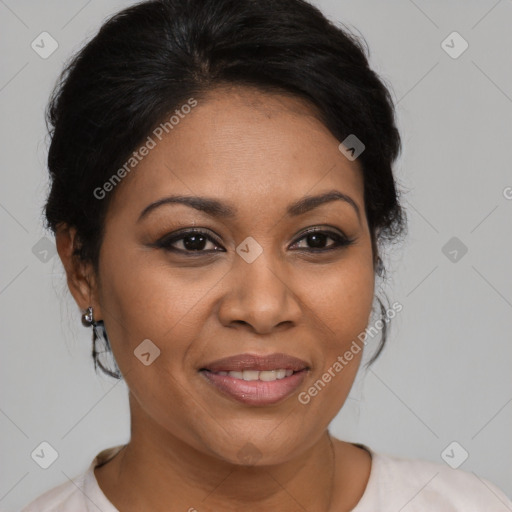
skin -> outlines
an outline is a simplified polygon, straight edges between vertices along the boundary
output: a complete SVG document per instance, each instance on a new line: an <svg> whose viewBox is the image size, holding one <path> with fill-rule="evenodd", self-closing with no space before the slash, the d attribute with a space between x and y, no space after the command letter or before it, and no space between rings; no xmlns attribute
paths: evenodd
<svg viewBox="0 0 512 512"><path fill-rule="evenodd" d="M96 320L104 320L115 358L128 386L131 415L131 441L116 457L94 471L99 484L108 499L121 511L141 510L254 511L349 511L360 501L369 477L372 459L366 450L334 438L334 461L329 442L328 426L347 399L361 360L362 350L307 405L298 402L298 393L311 387L367 326L374 296L375 254L365 213L363 175L358 161L349 161L338 149L339 142L318 119L312 106L297 98L240 86L210 91L116 188L108 212L97 276L91 266L74 262L71 256L76 230L63 225L57 234L57 248L67 274L69 288L81 311L92 304ZM246 352L263 355L281 351L306 360L311 368L299 390L281 402L268 406L246 406L220 394L197 370L209 361ZM214 197L239 209L234 219L216 218L185 205L163 205L137 223L138 216L149 203L172 194ZM198 226L215 240L207 243L191 257L150 245L171 232ZM297 217L287 217L284 210L294 200L334 189L349 195L359 207L360 219L350 203L331 201ZM302 232L317 226L355 239L352 245L318 254L306 252L315 247ZM264 250L255 261L249 264L234 251L250 235ZM160 348L160 356L145 367L133 352L147 338ZM237 453L251 442L258 454L251 465L244 464ZM333 246L336 242L328 236L320 247ZM187 251L182 239L174 242L173 247Z"/></svg>

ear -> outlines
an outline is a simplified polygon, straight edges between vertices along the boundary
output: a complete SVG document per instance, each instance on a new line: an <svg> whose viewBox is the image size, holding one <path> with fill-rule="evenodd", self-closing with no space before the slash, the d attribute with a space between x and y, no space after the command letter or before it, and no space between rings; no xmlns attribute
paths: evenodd
<svg viewBox="0 0 512 512"><path fill-rule="evenodd" d="M67 282L69 289L82 313L87 307L92 306L94 309L94 317L96 321L102 318L100 305L98 299L98 293L95 276L92 264L83 262L73 253L78 247L78 240L76 228L64 224L60 224L57 229L55 234L57 251L62 262L67 276Z"/></svg>

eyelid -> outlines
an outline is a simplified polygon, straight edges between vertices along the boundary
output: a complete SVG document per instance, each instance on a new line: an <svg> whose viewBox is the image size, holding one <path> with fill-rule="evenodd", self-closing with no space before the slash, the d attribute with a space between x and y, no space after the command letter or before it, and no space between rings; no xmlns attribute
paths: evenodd
<svg viewBox="0 0 512 512"><path fill-rule="evenodd" d="M311 233L319 232L326 233L332 233L344 238L349 239L349 237L340 229L334 226L328 225L320 225L308 228L298 234L296 239L299 239Z"/></svg>
<svg viewBox="0 0 512 512"><path fill-rule="evenodd" d="M207 228L195 227L188 228L183 228L164 236L162 240L172 239L192 233L203 234L207 235L212 238L214 238L218 236L216 233L212 236L213 231ZM217 240L216 243L220 243Z"/></svg>
<svg viewBox="0 0 512 512"><path fill-rule="evenodd" d="M322 249L311 249L303 248L298 250L300 251L314 253L326 252L332 249L341 249L350 245L356 241L356 237L350 237L338 228L330 227L315 226L315 227L306 229L297 236L292 244L292 246L297 244L309 235L315 233L319 233L324 234L336 242L333 246L329 246Z"/></svg>
<svg viewBox="0 0 512 512"><path fill-rule="evenodd" d="M196 234L205 236L209 241L217 245L222 247L222 245L216 238L217 235L213 236L212 231L206 228L194 227L190 228L184 228L172 233L165 235L158 240L154 245L160 247L166 248L166 246L170 247L171 244L184 238L191 234ZM176 249L177 252L187 252L191 253L194 251L183 251ZM197 253L208 253L208 251L197 251Z"/></svg>

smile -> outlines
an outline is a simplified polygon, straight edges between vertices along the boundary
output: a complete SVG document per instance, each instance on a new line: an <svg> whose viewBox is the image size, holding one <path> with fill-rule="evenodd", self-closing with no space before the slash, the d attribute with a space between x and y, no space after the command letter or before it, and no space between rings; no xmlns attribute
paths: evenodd
<svg viewBox="0 0 512 512"><path fill-rule="evenodd" d="M222 359L207 364L198 371L216 391L241 403L254 406L262 406L275 404L285 399L291 395L300 387L309 371L309 367L305 361L285 354L274 354L263 356L248 354L242 354Z"/></svg>

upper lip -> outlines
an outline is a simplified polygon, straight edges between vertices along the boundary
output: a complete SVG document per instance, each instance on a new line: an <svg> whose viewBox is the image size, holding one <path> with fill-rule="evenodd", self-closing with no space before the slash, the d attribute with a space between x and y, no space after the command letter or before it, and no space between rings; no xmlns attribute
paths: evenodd
<svg viewBox="0 0 512 512"><path fill-rule="evenodd" d="M212 372L227 371L236 371L251 370L260 371L282 369L290 369L294 371L300 371L308 368L308 364L304 361L298 358L282 353L276 353L265 355L258 355L246 353L236 355L219 359L202 366L200 370L208 370Z"/></svg>

